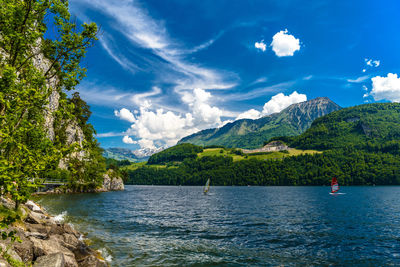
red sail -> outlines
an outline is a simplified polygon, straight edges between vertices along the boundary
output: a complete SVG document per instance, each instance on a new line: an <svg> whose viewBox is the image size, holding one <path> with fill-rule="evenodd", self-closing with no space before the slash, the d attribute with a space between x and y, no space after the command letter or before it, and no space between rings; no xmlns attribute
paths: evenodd
<svg viewBox="0 0 400 267"><path fill-rule="evenodd" d="M337 178L333 177L331 183L331 192L334 193L338 191L339 189L339 185L337 181Z"/></svg>

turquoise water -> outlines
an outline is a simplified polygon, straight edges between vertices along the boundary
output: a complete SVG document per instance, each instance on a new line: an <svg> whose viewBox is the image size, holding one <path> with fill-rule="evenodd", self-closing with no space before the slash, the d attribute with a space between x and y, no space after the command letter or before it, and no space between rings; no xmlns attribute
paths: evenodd
<svg viewBox="0 0 400 267"><path fill-rule="evenodd" d="M330 187L211 187L210 195L203 195L201 187L133 186L126 186L126 191L97 194L52 195L41 197L39 201L51 214L60 214L66 211L66 219L93 241L93 246L105 253L112 266L233 266L326 265L345 266L352 265L365 266L400 265L400 187L342 187L340 191L347 194L333 196L329 194Z"/></svg>

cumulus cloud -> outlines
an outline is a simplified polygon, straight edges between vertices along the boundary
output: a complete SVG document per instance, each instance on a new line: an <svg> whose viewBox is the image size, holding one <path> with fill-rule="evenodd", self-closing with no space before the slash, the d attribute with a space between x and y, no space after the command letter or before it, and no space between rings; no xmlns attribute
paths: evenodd
<svg viewBox="0 0 400 267"><path fill-rule="evenodd" d="M114 112L115 116L119 117L120 119L128 121L132 123L135 122L135 117L128 109L124 108L123 108L119 111L115 110Z"/></svg>
<svg viewBox="0 0 400 267"><path fill-rule="evenodd" d="M261 114L261 112L254 109L249 109L251 110L248 110L242 113L237 116L236 120L243 119L256 119L260 118Z"/></svg>
<svg viewBox="0 0 400 267"><path fill-rule="evenodd" d="M264 105L262 113L263 115L267 115L279 112L291 105L296 103L303 102L307 100L307 96L304 94L300 94L295 91L293 93L287 96L282 93L280 93L272 97L270 101L269 101Z"/></svg>
<svg viewBox="0 0 400 267"><path fill-rule="evenodd" d="M277 33L273 36L273 39L271 43L272 49L278 57L291 56L293 56L294 52L300 50L300 40L296 38L292 35L288 34L288 30L284 30Z"/></svg>
<svg viewBox="0 0 400 267"><path fill-rule="evenodd" d="M400 102L400 79L397 74L389 73L388 73L386 77L377 76L371 79L372 83L372 89L369 95L373 96L374 99L378 101L379 100L388 100L394 102Z"/></svg>
<svg viewBox="0 0 400 267"><path fill-rule="evenodd" d="M209 102L212 96L210 93L202 89L197 88L192 92L185 92L182 97L182 101L187 104L192 111L193 123L200 126L210 126L212 125L217 126L221 124L222 110L217 107L210 106Z"/></svg>
<svg viewBox="0 0 400 267"><path fill-rule="evenodd" d="M189 90L182 95L182 100L189 108L189 112L185 114L176 113L171 111L166 111L161 108L153 110L150 102L145 101L135 116L128 110L124 108L114 114L120 118L132 122L131 126L126 132L127 136L124 136L123 143L131 143L132 139L127 135L132 135L139 139L137 142L142 148L155 148L156 145L167 146L175 145L177 141L186 136L205 128L217 127L222 125L221 117L223 112L220 108L210 105L212 94L202 89L196 89L191 92Z"/></svg>
<svg viewBox="0 0 400 267"><path fill-rule="evenodd" d="M122 140L124 142L122 143L129 144L137 144L137 141L135 141L130 137L126 135L127 136L124 136Z"/></svg>
<svg viewBox="0 0 400 267"><path fill-rule="evenodd" d="M266 43L265 45L264 40L263 40L259 42L255 42L255 48L262 50L263 52L266 51Z"/></svg>
<svg viewBox="0 0 400 267"><path fill-rule="evenodd" d="M241 119L257 119L264 116L279 112L291 105L296 103L303 102L307 100L307 96L304 94L300 94L295 91L291 94L286 96L282 93L277 94L272 97L269 101L265 103L261 112L254 109L248 110L242 113L237 116L236 120Z"/></svg>

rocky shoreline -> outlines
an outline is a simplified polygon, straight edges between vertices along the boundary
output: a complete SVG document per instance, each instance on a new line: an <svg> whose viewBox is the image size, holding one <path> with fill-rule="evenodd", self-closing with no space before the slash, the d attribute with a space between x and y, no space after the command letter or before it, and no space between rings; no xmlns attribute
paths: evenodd
<svg viewBox="0 0 400 267"><path fill-rule="evenodd" d="M17 264L10 265L4 258L0 256L0 267L17 266L50 267L104 267L109 266L98 251L91 249L85 242L82 234L75 230L73 226L69 224L60 222L53 217L46 213L46 211L34 202L30 201L19 207L22 214L21 222L14 223L7 231L16 231L16 235L21 239L21 242L11 242L9 239L5 240L0 240L0 249L8 254L11 260ZM1 197L2 205L10 209L14 207L14 203L10 200Z"/></svg>

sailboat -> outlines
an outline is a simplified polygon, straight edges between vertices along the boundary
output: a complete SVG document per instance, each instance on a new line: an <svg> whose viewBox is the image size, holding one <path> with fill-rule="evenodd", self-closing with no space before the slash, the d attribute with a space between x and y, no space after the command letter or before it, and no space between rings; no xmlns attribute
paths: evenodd
<svg viewBox="0 0 400 267"><path fill-rule="evenodd" d="M208 179L205 185L203 193L206 194L208 193L210 186L210 179Z"/></svg>
<svg viewBox="0 0 400 267"><path fill-rule="evenodd" d="M331 190L330 194L332 195L343 194L345 193L338 193L339 189L339 185L337 179L338 178L333 177L331 183Z"/></svg>

